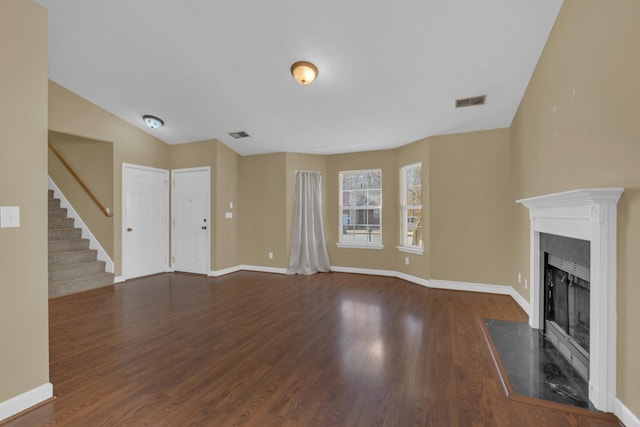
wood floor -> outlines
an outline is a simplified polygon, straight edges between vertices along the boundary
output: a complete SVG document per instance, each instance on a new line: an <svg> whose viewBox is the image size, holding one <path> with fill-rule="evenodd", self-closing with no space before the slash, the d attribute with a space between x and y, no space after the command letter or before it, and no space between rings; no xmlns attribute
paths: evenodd
<svg viewBox="0 0 640 427"><path fill-rule="evenodd" d="M11 426L64 425L93 426L420 426L617 426L614 422L507 399L482 332L479 318L527 321L524 313L510 297L429 289L394 278L334 273L300 276L239 272L218 278L181 274L166 274L50 300L50 375L56 399L7 423Z"/></svg>

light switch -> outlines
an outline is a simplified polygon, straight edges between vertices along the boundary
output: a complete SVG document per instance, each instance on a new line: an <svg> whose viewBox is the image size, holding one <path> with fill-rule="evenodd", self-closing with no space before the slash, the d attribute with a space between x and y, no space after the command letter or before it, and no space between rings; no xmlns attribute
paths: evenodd
<svg viewBox="0 0 640 427"><path fill-rule="evenodd" d="M230 202L229 204L229 208L232 209L233 209L233 202Z"/></svg>
<svg viewBox="0 0 640 427"><path fill-rule="evenodd" d="M227 219L231 219L233 216L232 212L225 212L225 218Z"/></svg>
<svg viewBox="0 0 640 427"><path fill-rule="evenodd" d="M19 206L0 206L0 228L15 228L20 227L20 210Z"/></svg>

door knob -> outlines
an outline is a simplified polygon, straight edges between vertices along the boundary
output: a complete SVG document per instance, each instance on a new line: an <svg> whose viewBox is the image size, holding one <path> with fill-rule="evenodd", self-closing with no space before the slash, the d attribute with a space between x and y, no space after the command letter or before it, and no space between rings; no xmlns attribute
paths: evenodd
<svg viewBox="0 0 640 427"><path fill-rule="evenodd" d="M128 227L127 230L127 232L130 232L134 230L130 227Z"/></svg>

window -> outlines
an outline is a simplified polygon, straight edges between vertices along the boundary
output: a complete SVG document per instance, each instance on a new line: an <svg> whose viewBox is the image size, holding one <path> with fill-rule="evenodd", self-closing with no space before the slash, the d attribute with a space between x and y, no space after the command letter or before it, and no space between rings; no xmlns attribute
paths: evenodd
<svg viewBox="0 0 640 427"><path fill-rule="evenodd" d="M370 170L344 171L339 173L340 190L339 213L340 234L338 246L352 246L382 249L381 226L382 202L382 172L379 168Z"/></svg>
<svg viewBox="0 0 640 427"><path fill-rule="evenodd" d="M423 226L422 203L422 196L421 163L403 166L400 171L401 217L401 245L399 249L411 252L419 253L423 253Z"/></svg>

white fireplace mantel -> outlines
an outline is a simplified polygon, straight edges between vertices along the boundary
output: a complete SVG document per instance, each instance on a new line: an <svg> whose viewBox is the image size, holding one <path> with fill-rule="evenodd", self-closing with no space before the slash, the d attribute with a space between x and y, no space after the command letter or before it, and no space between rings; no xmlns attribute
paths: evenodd
<svg viewBox="0 0 640 427"><path fill-rule="evenodd" d="M540 249L540 232L590 241L591 285L590 304L590 343L589 398L598 410L613 412L616 393L616 294L617 283L616 271L617 203L624 189L620 188L595 188L576 190L516 200L530 210L530 304L529 323L533 328L542 329L543 316L542 312L543 302L541 280L543 276Z"/></svg>

